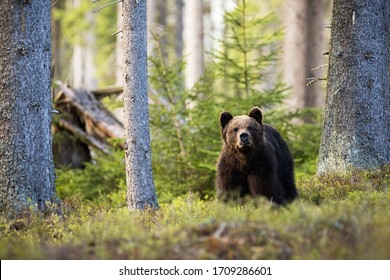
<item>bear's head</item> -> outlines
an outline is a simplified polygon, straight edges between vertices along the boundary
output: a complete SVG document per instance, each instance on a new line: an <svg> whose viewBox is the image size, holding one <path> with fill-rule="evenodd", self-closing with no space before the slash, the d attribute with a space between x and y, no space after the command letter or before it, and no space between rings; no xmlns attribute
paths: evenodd
<svg viewBox="0 0 390 280"><path fill-rule="evenodd" d="M263 136L262 112L258 107L254 107L249 112L248 116L237 116L233 118L232 114L228 112L222 112L220 115L220 123L222 131L222 138L226 146L231 147L242 153L249 152L255 148L255 144L260 142Z"/></svg>

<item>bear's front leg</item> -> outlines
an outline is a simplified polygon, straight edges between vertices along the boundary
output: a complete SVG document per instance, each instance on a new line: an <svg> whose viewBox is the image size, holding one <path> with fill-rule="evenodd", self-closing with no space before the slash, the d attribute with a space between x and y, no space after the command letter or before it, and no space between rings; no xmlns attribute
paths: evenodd
<svg viewBox="0 0 390 280"><path fill-rule="evenodd" d="M283 204L285 201L283 197L283 189L282 189L280 184L279 184L273 180L272 181L272 176L267 177L263 176L253 175L248 175L247 178L249 191L252 196L255 197L262 195L266 196L270 200L278 204Z"/></svg>
<svg viewBox="0 0 390 280"><path fill-rule="evenodd" d="M248 175L247 178L249 191L252 196L252 197L256 197L260 195L266 195L266 186L265 188L266 183L262 178L256 175Z"/></svg>
<svg viewBox="0 0 390 280"><path fill-rule="evenodd" d="M218 172L217 177L217 186L218 198L225 201L232 199L236 199L248 193L248 186L246 176L237 172L231 171L226 171Z"/></svg>

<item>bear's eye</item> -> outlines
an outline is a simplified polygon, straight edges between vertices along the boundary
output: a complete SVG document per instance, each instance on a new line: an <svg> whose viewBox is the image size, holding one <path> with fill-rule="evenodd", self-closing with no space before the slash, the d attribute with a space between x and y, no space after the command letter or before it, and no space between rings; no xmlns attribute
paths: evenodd
<svg viewBox="0 0 390 280"><path fill-rule="evenodd" d="M255 129L254 128L250 126L247 128L249 132L251 132Z"/></svg>
<svg viewBox="0 0 390 280"><path fill-rule="evenodd" d="M234 132L238 132L239 128L235 127L233 130Z"/></svg>

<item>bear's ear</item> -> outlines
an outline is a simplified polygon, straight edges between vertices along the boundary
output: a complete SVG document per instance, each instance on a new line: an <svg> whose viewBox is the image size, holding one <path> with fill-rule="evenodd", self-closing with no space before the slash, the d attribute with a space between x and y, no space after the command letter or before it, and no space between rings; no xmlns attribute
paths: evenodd
<svg viewBox="0 0 390 280"><path fill-rule="evenodd" d="M257 107L253 107L250 111L248 115L248 116L253 118L259 122L261 125L262 123L262 114L261 110Z"/></svg>
<svg viewBox="0 0 390 280"><path fill-rule="evenodd" d="M232 119L233 119L233 117L231 113L227 112L222 112L220 115L220 124L222 128L224 128L228 122Z"/></svg>

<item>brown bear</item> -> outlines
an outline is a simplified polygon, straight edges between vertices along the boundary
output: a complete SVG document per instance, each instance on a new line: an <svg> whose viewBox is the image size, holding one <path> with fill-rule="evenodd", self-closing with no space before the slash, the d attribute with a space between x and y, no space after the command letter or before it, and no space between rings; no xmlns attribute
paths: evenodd
<svg viewBox="0 0 390 280"><path fill-rule="evenodd" d="M262 195L267 197L272 201L278 204L282 204L294 200L298 195L294 180L294 165L292 156L286 143L278 131L274 128L262 122L262 111L257 107L253 107L247 116L237 116L233 118L232 114L228 112L224 112L220 114L220 121L222 138L224 144L220 156L218 160L216 185L219 198L225 200L239 196L240 197L248 195L255 197Z"/></svg>

